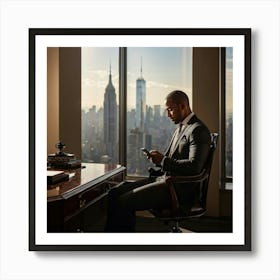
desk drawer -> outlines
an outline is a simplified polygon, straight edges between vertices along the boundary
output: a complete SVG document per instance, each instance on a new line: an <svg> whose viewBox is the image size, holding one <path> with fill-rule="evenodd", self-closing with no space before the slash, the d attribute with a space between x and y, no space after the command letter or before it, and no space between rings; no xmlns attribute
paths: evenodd
<svg viewBox="0 0 280 280"><path fill-rule="evenodd" d="M64 201L64 212L65 222L73 216L76 215L81 211L82 211L92 204L96 202L102 198L107 195L108 191L115 183L111 181L109 182L104 182L99 184L95 186Z"/></svg>

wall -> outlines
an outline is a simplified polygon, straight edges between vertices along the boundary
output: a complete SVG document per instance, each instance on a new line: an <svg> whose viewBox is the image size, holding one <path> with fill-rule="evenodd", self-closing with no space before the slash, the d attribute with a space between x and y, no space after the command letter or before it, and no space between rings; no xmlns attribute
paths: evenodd
<svg viewBox="0 0 280 280"><path fill-rule="evenodd" d="M211 132L219 132L219 84L220 86L219 77L219 48L208 48L193 48L193 110L198 116L208 127ZM219 159L220 149L217 147L214 158L209 186L207 201L208 215L211 216L219 216L219 203L219 179L220 175L219 170Z"/></svg>
<svg viewBox="0 0 280 280"><path fill-rule="evenodd" d="M47 50L47 154L54 153L56 152L55 144L58 142L59 136L59 48L49 47Z"/></svg>
<svg viewBox="0 0 280 280"><path fill-rule="evenodd" d="M47 81L47 112L48 116L47 133L47 154L56 152L55 144L61 139L66 145L65 151L76 154L77 159L81 157L81 48L48 48L47 67L48 76ZM75 131L75 137L73 137L73 131Z"/></svg>
<svg viewBox="0 0 280 280"><path fill-rule="evenodd" d="M59 127L60 138L66 145L65 151L75 154L77 158L81 158L81 48L60 48L59 51L59 115L60 129ZM73 136L73 130L76 133Z"/></svg>

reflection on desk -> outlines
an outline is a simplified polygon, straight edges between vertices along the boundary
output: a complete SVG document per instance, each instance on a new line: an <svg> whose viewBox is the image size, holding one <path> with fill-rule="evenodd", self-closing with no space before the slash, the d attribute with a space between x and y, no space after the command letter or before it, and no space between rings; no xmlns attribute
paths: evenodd
<svg viewBox="0 0 280 280"><path fill-rule="evenodd" d="M74 176L69 176L69 180L52 185L48 185L47 194L47 198L52 198L56 197L56 199L63 198L67 198L72 195L77 191L79 192L88 188L88 184L95 184L103 181L110 177L123 171L125 169L119 165L100 164L94 163L83 163L81 168L76 169L64 170L64 172L69 174L74 173ZM56 190L54 193L54 189Z"/></svg>

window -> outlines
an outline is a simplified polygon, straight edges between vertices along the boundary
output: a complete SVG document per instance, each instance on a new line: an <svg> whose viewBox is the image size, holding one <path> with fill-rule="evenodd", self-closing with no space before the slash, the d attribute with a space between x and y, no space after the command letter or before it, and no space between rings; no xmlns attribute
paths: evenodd
<svg viewBox="0 0 280 280"><path fill-rule="evenodd" d="M167 47L155 47L105 48L82 48L82 136L82 161L86 162L115 163L126 164L128 176L148 176L148 168L152 165L142 152L140 148L155 149L164 152L167 148L175 128L174 124L169 120L165 111L165 96L173 90L179 89L184 91L188 94L192 108L192 48ZM225 133L224 148L223 186L229 189L232 181L232 78L233 66L232 62L233 48L225 48L225 87L224 114L222 118ZM119 81L123 80L125 75L126 94L119 96ZM120 99L124 98L126 116L121 118L119 123L119 115L123 116L119 108ZM122 64L126 65L124 72L119 73ZM125 49L125 58L123 61L120 54ZM122 141L122 134L125 134L125 141ZM119 158L119 152L125 159Z"/></svg>
<svg viewBox="0 0 280 280"><path fill-rule="evenodd" d="M225 170L226 184L226 188L232 188L232 164L233 160L232 156L233 146L232 138L233 128L233 115L232 98L233 86L232 82L233 76L233 47L226 47L226 58L225 81L225 113L226 117L225 124Z"/></svg>
<svg viewBox="0 0 280 280"><path fill-rule="evenodd" d="M118 71L119 67L118 48L95 48L82 48L82 96L81 100L82 106L82 161L87 162L118 163L119 142L118 139L118 110L119 92L118 88L119 84L119 78Z"/></svg>
<svg viewBox="0 0 280 280"><path fill-rule="evenodd" d="M148 149L156 149L163 153L167 148L175 128L174 124L169 120L165 111L165 96L173 90L178 89L182 90L187 93L190 99L190 105L192 102L192 48L160 48L152 47L136 48L127 48L127 174L131 176L144 176L148 175L148 168L152 165L145 157L140 149L144 147Z"/></svg>

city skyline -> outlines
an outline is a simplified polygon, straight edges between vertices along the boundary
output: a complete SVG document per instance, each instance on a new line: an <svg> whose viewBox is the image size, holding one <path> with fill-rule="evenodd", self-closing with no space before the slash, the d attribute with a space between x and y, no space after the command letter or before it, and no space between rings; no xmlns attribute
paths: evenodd
<svg viewBox="0 0 280 280"><path fill-rule="evenodd" d="M128 48L127 55L127 101L128 109L136 108L136 85L135 81L141 76L141 56L142 58L142 75L146 81L146 104L151 106L159 104L163 104L165 96L171 91L176 89L180 89L186 92L192 101L191 90L192 86L191 63L191 48L150 48ZM118 88L119 81L118 70L118 48L82 48L82 109L87 110L94 104L98 108L102 107L104 91L106 85L108 74L109 64L111 64L112 78L112 82L116 86L117 104L119 95Z"/></svg>
<svg viewBox="0 0 280 280"><path fill-rule="evenodd" d="M128 111L136 107L136 85L135 81L141 76L141 56L142 58L142 74L146 82L146 87L147 91L146 98L146 104L152 106L160 104L164 106L164 97L171 91L175 89L180 89L184 91L189 95L190 103L192 103L192 48L143 47L139 48L134 47L127 49L127 103ZM116 88L117 105L119 101L119 91L118 87L119 81L119 72L118 74L119 61L118 57L119 53L119 48L100 47L82 48L82 109L86 111L94 105L99 108L103 106L103 98L109 72L109 65L111 65L112 81ZM232 97L233 91L232 87L233 81L233 48L227 46L226 51L226 92L226 111L232 111Z"/></svg>

